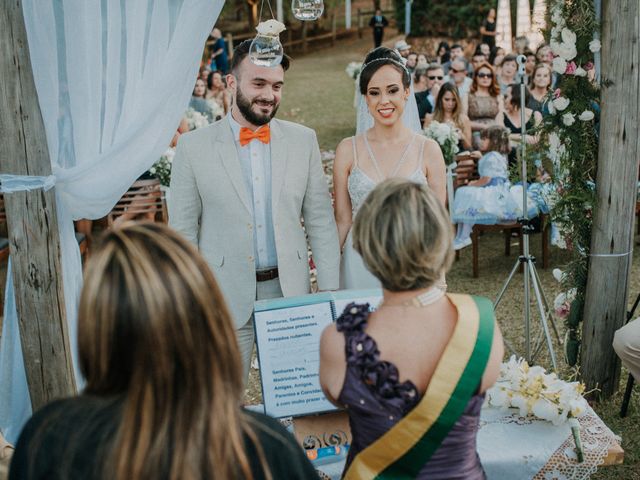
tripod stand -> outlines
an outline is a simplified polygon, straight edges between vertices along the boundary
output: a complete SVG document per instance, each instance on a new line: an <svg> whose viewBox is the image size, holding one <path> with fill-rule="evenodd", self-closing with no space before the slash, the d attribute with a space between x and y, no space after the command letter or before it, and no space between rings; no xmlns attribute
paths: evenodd
<svg viewBox="0 0 640 480"><path fill-rule="evenodd" d="M542 346L542 334L538 340L532 352L531 331L531 316L530 291L533 286L538 311L544 335L551 359L553 369L557 371L557 363L549 329L550 324L559 343L562 343L538 274L535 265L535 257L530 254L529 236L533 229L528 213L526 143L525 94L525 62L527 58L523 55L518 55L517 62L519 66L518 72L520 79L520 109L521 131L521 176L523 196L523 217L517 220L522 225L523 247L523 254L518 258L494 304L496 310L504 294L513 278L518 267L522 265L524 269L524 307L525 355L527 361L530 365L539 352ZM508 348L515 353L514 349L509 343L505 342Z"/></svg>

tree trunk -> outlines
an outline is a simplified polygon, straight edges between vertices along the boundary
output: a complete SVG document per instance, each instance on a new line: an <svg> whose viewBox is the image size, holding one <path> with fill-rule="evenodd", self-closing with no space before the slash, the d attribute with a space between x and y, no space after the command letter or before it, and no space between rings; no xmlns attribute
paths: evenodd
<svg viewBox="0 0 640 480"><path fill-rule="evenodd" d="M598 203L594 219L585 305L581 361L581 372L588 388L600 388L599 396L606 398L613 394L619 383L620 363L612 347L614 332L625 322L633 235L633 224L640 143L638 128L640 101L639 27L640 9L638 0L605 0L603 4L602 55L602 110L600 122L599 162L596 185Z"/></svg>
<svg viewBox="0 0 640 480"><path fill-rule="evenodd" d="M252 29L257 26L258 22L258 0L246 0L249 28Z"/></svg>
<svg viewBox="0 0 640 480"><path fill-rule="evenodd" d="M12 267L21 342L33 410L53 399L75 394L74 377L67 328L62 281L58 225L54 189L44 192L41 188L30 192L5 193L5 200ZM44 128L33 77L21 4L20 0L5 1L0 13L0 126L4 140L4 153L0 158L0 172L21 175L47 176L51 174L51 166Z"/></svg>

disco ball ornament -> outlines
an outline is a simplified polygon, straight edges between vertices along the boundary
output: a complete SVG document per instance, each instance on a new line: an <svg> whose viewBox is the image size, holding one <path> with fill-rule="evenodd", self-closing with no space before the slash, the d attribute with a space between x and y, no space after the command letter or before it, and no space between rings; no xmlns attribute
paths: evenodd
<svg viewBox="0 0 640 480"><path fill-rule="evenodd" d="M323 0L292 0L292 11L296 19L304 21L310 21L317 20L322 15L324 8Z"/></svg>
<svg viewBox="0 0 640 480"><path fill-rule="evenodd" d="M265 22L261 22L256 29L258 33L251 43L249 51L249 57L252 63L259 66L268 67L273 67L280 64L284 54L284 50L279 38L280 31L286 30L284 24L272 19Z"/></svg>

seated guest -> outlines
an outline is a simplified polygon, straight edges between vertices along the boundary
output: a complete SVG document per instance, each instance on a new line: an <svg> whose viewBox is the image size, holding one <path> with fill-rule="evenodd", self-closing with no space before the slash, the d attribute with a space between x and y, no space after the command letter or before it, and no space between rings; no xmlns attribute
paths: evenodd
<svg viewBox="0 0 640 480"><path fill-rule="evenodd" d="M511 54L504 57L500 66L500 70L498 76L498 81L500 89L502 95L506 95L507 88L512 84L516 82L517 70L518 72L517 57Z"/></svg>
<svg viewBox="0 0 640 480"><path fill-rule="evenodd" d="M444 82L444 73L441 65L432 62L425 71L420 71L415 77L415 83L424 82L424 88L421 83L422 91L415 93L419 116L422 121L425 117L425 115L432 112L435 105L435 99L441 86Z"/></svg>
<svg viewBox="0 0 640 480"><path fill-rule="evenodd" d="M488 60L488 57L483 54L478 48L472 57L471 63L474 71L474 72L484 63Z"/></svg>
<svg viewBox="0 0 640 480"><path fill-rule="evenodd" d="M78 340L80 366L87 382L84 392L79 396L53 402L36 413L21 432L11 466L10 479L115 479L120 480L270 478L317 478L314 470L295 441L275 419L243 410L241 406L243 389L241 361L230 314L217 283L203 258L188 241L161 224L130 224L108 231L86 269L79 309Z"/></svg>
<svg viewBox="0 0 640 480"><path fill-rule="evenodd" d="M617 330L614 336L613 347L625 367L630 371L636 382L640 382L640 317L639 317Z"/></svg>
<svg viewBox="0 0 640 480"><path fill-rule="evenodd" d="M448 42L442 40L438 45L436 50L435 61L441 65L447 63L450 59L450 48Z"/></svg>
<svg viewBox="0 0 640 480"><path fill-rule="evenodd" d="M422 53L419 53L417 57L417 69L425 69L428 67L429 63L428 59L426 55Z"/></svg>
<svg viewBox="0 0 640 480"><path fill-rule="evenodd" d="M492 304L488 299L457 294L446 294L434 285L449 268L453 257L451 224L444 207L426 185L395 178L382 182L368 196L357 213L353 227L353 241L366 266L383 284L383 300L373 314L367 305L349 304L335 324L326 328L322 335L320 349L320 382L327 397L337 405L346 407L353 437L346 464L346 479L373 478L463 479L477 480L486 478L476 450L476 438L484 392L496 381L503 353L502 338L494 317ZM401 454L411 449L411 456Z"/></svg>
<svg viewBox="0 0 640 480"><path fill-rule="evenodd" d="M455 44L451 46L450 55L450 60L442 64L445 72L445 74L449 74L449 70L452 66L452 62L457 59L464 62L467 73L472 73L472 70L465 57L463 47L459 44Z"/></svg>
<svg viewBox="0 0 640 480"><path fill-rule="evenodd" d="M459 150L472 150L472 136L470 120L467 115L463 113L462 103L458 93L457 88L448 82L441 87L437 97L435 108L432 114L427 114L425 118L424 128L427 128L432 121L436 121L440 123L449 123L453 125L459 138Z"/></svg>
<svg viewBox="0 0 640 480"><path fill-rule="evenodd" d="M527 104L528 108L546 115L545 103L549 100L548 96L551 88L552 76L552 69L545 63L540 63L535 66L531 76L529 85L530 93L529 103Z"/></svg>
<svg viewBox="0 0 640 480"><path fill-rule="evenodd" d="M504 103L504 110L502 113L501 124L510 131L510 138L512 147L512 151L509 155L509 165L512 166L516 164L517 160L517 148L520 144L522 140L521 117L521 96L520 85L514 83L507 87ZM529 90L525 87L525 97L524 101L525 105L525 137L524 138L527 144L536 144L539 138L535 131L535 127L539 125L542 120L542 116L540 112L532 110L526 106L529 102L530 96Z"/></svg>
<svg viewBox="0 0 640 480"><path fill-rule="evenodd" d="M473 83L472 79L467 76L467 71L464 60L459 59L451 61L451 67L448 75L445 79L445 81L454 85L457 87L460 97L465 100L470 90L471 84ZM481 61L480 65L482 65Z"/></svg>
<svg viewBox="0 0 640 480"><path fill-rule="evenodd" d="M410 73L414 73L416 69L417 64L418 54L414 52L412 52L407 56L405 66Z"/></svg>
<svg viewBox="0 0 640 480"><path fill-rule="evenodd" d="M205 98L214 100L219 106L223 108L225 116L228 113L231 101L231 96L224 82L221 72L215 71L210 73L207 83L207 92Z"/></svg>
<svg viewBox="0 0 640 480"><path fill-rule="evenodd" d="M189 103L188 108L191 108L205 116L208 120L210 122L214 121L212 108L208 104L205 98L206 92L206 82L199 78L196 81L190 102Z"/></svg>

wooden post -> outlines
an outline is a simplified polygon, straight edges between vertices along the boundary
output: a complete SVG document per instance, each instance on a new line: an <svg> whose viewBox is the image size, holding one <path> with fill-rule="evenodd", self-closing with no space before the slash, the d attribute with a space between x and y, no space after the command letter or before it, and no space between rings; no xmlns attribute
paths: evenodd
<svg viewBox="0 0 640 480"><path fill-rule="evenodd" d="M336 40L337 34L337 16L335 7L332 11L332 15L331 19L332 23L332 29L331 46L334 46Z"/></svg>
<svg viewBox="0 0 640 480"><path fill-rule="evenodd" d="M55 398L75 394L75 382L67 326L63 291L59 233L54 189L45 192L41 189L31 191L5 194L5 200L13 278L21 341L32 406L34 410ZM48 176L52 171L44 127L34 82L22 9L21 0L14 0L5 3L0 11L0 125L4 140L4 153L0 157L0 172L22 175Z"/></svg>
<svg viewBox="0 0 640 480"><path fill-rule="evenodd" d="M623 325L627 308L628 286L633 238L633 224L640 141L638 130L640 95L639 29L640 5L637 0L607 0L603 2L602 57L602 93L600 127L599 159L596 186L598 204L595 213L585 303L581 360L581 372L588 389L598 387L602 398L610 397L618 387L620 372L620 363L612 347L614 331Z"/></svg>
<svg viewBox="0 0 640 480"><path fill-rule="evenodd" d="M228 56L229 60L231 60L233 56L234 44L233 40L233 36L231 33L227 33L226 37L225 35L226 44L228 51Z"/></svg>
<svg viewBox="0 0 640 480"><path fill-rule="evenodd" d="M362 38L362 27L363 29L362 20L362 13L360 8L358 8L357 11L357 24L358 34L358 38Z"/></svg>
<svg viewBox="0 0 640 480"><path fill-rule="evenodd" d="M304 21L302 23L302 48L303 54L307 54L307 28L308 22Z"/></svg>

